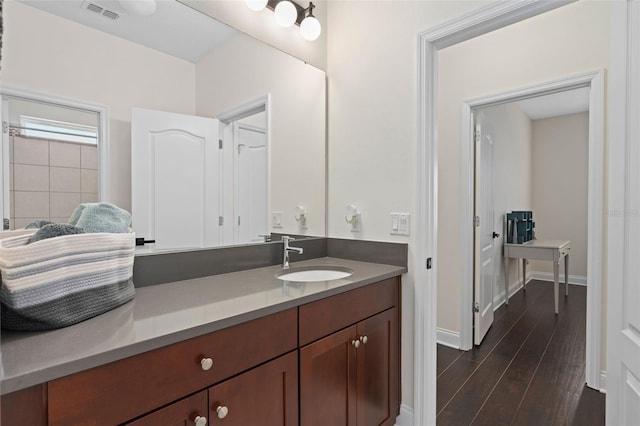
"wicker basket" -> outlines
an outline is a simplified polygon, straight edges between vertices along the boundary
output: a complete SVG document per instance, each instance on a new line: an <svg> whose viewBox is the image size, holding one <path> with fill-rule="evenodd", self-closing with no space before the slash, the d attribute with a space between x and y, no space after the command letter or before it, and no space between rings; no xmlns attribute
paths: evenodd
<svg viewBox="0 0 640 426"><path fill-rule="evenodd" d="M95 316L128 302L134 297L135 290L132 281L135 240L135 233L93 233L70 235L51 238L27 244L33 232L22 235L0 238L0 271L2 279L0 294L2 328L17 330L44 330L65 327Z"/></svg>

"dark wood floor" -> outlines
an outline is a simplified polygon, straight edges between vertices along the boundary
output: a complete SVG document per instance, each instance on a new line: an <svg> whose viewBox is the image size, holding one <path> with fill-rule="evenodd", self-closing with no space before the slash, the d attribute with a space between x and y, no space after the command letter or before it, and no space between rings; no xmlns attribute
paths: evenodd
<svg viewBox="0 0 640 426"><path fill-rule="evenodd" d="M508 307L502 306L495 312L494 323L480 346L466 352L438 345L437 358L437 424L442 425L605 425L605 395L585 386L586 287L570 285L568 298L563 298L564 287L561 283L559 314L554 316L553 285L547 282L531 281L523 293L522 289L511 298Z"/></svg>

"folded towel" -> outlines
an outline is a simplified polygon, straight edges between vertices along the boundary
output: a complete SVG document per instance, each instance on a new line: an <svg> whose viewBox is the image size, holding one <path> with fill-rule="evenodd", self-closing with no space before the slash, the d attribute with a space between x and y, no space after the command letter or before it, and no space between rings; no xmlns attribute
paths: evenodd
<svg viewBox="0 0 640 426"><path fill-rule="evenodd" d="M34 234L31 237L28 242L28 244L41 240L60 236L78 234L84 233L83 229L71 225L65 224L59 224L51 223L43 226Z"/></svg>
<svg viewBox="0 0 640 426"><path fill-rule="evenodd" d="M51 224L55 223L50 221L44 220L36 220L27 224L24 228L27 229L35 229L43 227L45 225Z"/></svg>
<svg viewBox="0 0 640 426"><path fill-rule="evenodd" d="M68 224L82 229L88 233L123 233L130 232L131 217L130 213L110 203L85 203L79 205L69 219Z"/></svg>

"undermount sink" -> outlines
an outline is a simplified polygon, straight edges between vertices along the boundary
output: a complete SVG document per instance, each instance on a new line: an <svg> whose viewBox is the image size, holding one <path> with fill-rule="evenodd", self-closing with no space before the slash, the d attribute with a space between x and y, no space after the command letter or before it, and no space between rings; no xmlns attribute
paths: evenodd
<svg viewBox="0 0 640 426"><path fill-rule="evenodd" d="M353 274L353 270L345 267L333 266L310 266L308 267L304 267L290 268L279 272L274 276L277 278L284 281L303 282L307 282L330 281L345 278Z"/></svg>

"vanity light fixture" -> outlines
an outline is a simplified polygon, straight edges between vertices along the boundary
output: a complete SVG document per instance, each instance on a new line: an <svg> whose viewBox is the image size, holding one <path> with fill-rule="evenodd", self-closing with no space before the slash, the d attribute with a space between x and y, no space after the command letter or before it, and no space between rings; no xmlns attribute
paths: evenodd
<svg viewBox="0 0 640 426"><path fill-rule="evenodd" d="M314 3L310 2L308 7L304 8L293 0L245 0L245 2L250 9L256 11L260 11L267 7L275 12L275 18L279 25L286 27L292 27L294 24L299 26L301 35L305 40L312 41L316 40L320 36L321 30L321 24L313 14Z"/></svg>
<svg viewBox="0 0 640 426"><path fill-rule="evenodd" d="M276 22L281 26L287 28L293 26L297 19L297 9L291 1L287 0L279 1L274 10Z"/></svg>

